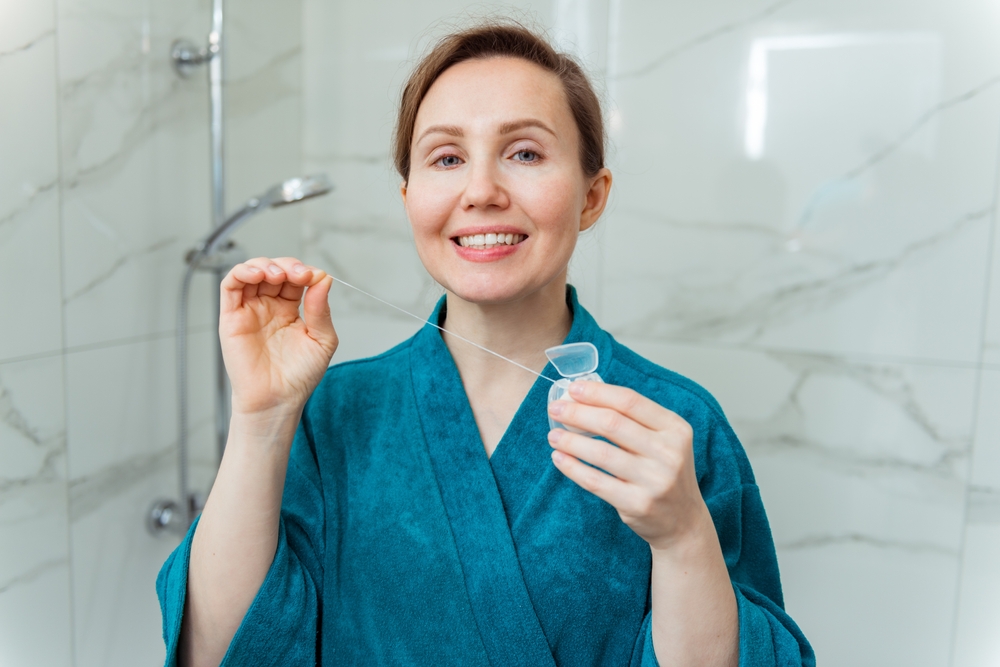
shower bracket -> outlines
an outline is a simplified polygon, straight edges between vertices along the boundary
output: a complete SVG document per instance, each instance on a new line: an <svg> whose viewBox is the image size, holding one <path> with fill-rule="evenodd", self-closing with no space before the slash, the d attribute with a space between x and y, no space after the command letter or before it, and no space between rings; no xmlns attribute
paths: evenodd
<svg viewBox="0 0 1000 667"><path fill-rule="evenodd" d="M227 239L223 242L210 253L206 253L204 247L198 246L192 248L185 254L185 262L190 265L196 270L225 274L234 266L248 259L246 252L234 241Z"/></svg>
<svg viewBox="0 0 1000 667"><path fill-rule="evenodd" d="M179 76L186 78L199 66L212 60L220 51L220 40L218 34L214 32L209 34L209 42L207 46L201 47L188 39L177 39L171 44L170 56L175 71Z"/></svg>

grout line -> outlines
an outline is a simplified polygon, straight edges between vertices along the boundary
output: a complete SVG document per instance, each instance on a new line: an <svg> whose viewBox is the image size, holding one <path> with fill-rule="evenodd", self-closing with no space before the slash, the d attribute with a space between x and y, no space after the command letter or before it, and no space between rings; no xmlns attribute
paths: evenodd
<svg viewBox="0 0 1000 667"><path fill-rule="evenodd" d="M4 359L0 359L0 366L8 364L30 361L90 351L110 348L163 339L173 337L176 333L175 329L162 331L74 346L51 350L43 352ZM190 326L187 333L194 334L209 331L213 328L212 324ZM65 340L65 330L62 336Z"/></svg>
<svg viewBox="0 0 1000 667"><path fill-rule="evenodd" d="M969 456L966 465L966 479L962 512L961 535L958 554L958 566L956 574L948 665L952 667L955 661L963 585L966 541L967 540L970 493L976 449L976 439L982 389L983 371L988 368L992 369L1000 365L983 363L987 338L993 274L998 270L995 254L997 235L997 208L1000 203L1000 142L998 142L996 163L994 169L994 185L990 232L987 243L988 260L981 313L980 340L970 433Z"/></svg>
<svg viewBox="0 0 1000 667"><path fill-rule="evenodd" d="M69 633L70 663L73 667L77 666L76 626L77 622L72 531L69 519L71 508L69 489L70 465L69 449L70 445L68 423L69 409L67 363L62 351L66 349L67 330L66 325L65 276L66 254L64 231L65 210L63 194L64 161L63 156L64 138L62 128L63 115L60 59L59 0L52 0L53 22L54 75L56 152L57 170L57 221L59 262L60 316L60 369L62 382L64 470L66 484L64 488L66 515L66 533L65 537L67 562Z"/></svg>

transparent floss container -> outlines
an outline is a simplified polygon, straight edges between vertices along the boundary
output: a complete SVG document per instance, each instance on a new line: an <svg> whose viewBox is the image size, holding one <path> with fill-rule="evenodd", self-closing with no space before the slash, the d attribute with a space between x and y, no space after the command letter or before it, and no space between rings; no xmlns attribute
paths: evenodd
<svg viewBox="0 0 1000 667"><path fill-rule="evenodd" d="M603 382L602 378L595 372L599 366L598 349L590 342L581 342L562 345L546 349L545 354L556 370L563 377L554 383L550 389L548 399L549 404L557 400L573 401L568 391L571 381L582 380ZM587 435L594 435L578 429L561 424L549 416L550 429L559 428L572 432Z"/></svg>

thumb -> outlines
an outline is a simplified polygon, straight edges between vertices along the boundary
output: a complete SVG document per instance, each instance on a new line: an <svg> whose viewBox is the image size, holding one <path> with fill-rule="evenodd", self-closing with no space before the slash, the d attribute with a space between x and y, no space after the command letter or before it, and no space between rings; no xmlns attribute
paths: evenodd
<svg viewBox="0 0 1000 667"><path fill-rule="evenodd" d="M336 349L338 338L332 322L328 297L333 281L332 276L326 276L317 283L307 289L303 299L303 319L306 325L309 336L321 343L332 352Z"/></svg>

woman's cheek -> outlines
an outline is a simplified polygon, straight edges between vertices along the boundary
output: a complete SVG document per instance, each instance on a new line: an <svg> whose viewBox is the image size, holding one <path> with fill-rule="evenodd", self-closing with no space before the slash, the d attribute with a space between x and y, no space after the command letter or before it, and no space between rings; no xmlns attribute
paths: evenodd
<svg viewBox="0 0 1000 667"><path fill-rule="evenodd" d="M429 234L434 235L442 229L446 223L452 207L451 200L453 199L445 188L426 187L421 183L415 187L411 186L408 190L406 208L409 220L414 229L415 234Z"/></svg>
<svg viewBox="0 0 1000 667"><path fill-rule="evenodd" d="M579 230L579 208L577 204L579 186L575 182L565 179L560 173L534 181L526 191L526 203L531 212L529 214L537 226L546 228L550 231L561 231L575 236Z"/></svg>

